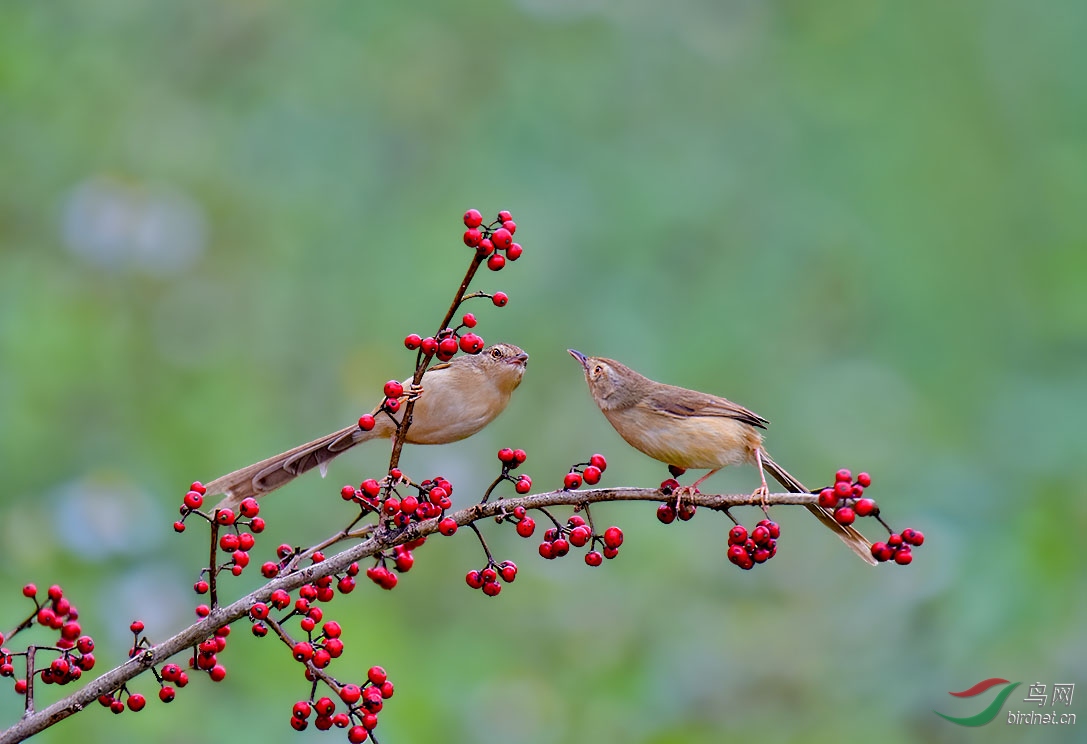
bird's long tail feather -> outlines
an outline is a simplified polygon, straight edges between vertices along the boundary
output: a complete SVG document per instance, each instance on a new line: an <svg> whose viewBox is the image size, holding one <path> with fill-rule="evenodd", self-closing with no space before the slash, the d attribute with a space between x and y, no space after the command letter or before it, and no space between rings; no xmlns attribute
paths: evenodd
<svg viewBox="0 0 1087 744"><path fill-rule="evenodd" d="M376 431L364 432L356 425L350 426L218 478L206 484L207 495L224 494L224 498L216 505L216 509L229 508L236 511L242 500L249 497L257 498L277 489L316 466L321 466L322 473L327 462L353 446L379 435Z"/></svg>
<svg viewBox="0 0 1087 744"><path fill-rule="evenodd" d="M871 544L861 533L851 526L840 525L827 510L817 505L808 505L808 509L823 524L838 535L840 539L867 563L874 565L878 563L871 553ZM792 493L811 493L807 488L772 459L764 449L760 451L762 465L786 490Z"/></svg>

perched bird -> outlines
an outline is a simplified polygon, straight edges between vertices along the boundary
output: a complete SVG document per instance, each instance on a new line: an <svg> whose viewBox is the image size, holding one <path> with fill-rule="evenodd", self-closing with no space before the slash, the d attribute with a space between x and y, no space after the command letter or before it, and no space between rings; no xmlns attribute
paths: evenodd
<svg viewBox="0 0 1087 744"><path fill-rule="evenodd" d="M804 486L775 462L763 448L761 432L770 422L751 411L724 398L654 381L614 360L584 355L573 349L568 352L581 363L593 399L617 432L633 447L672 468L687 469L709 469L708 473L694 483L691 490L725 466L746 463L759 467L761 485L757 492L765 496L767 492L764 468L790 492L809 493ZM817 505L807 505L811 512L869 564L876 565L868 541L853 527L839 524L828 511Z"/></svg>
<svg viewBox="0 0 1087 744"><path fill-rule="evenodd" d="M418 395L405 442L413 444L443 444L458 441L475 434L496 418L507 406L525 371L528 355L516 345L499 343L477 354L459 356L448 362L431 366L421 378L421 391L413 391L408 395ZM235 508L247 497L259 497L279 488L315 466L320 466L323 474L328 461L354 446L373 439L390 439L395 436L404 408L392 417L374 410L375 427L367 432L355 424L218 478L206 484L207 495L226 494L216 509ZM410 380L403 384L408 389Z"/></svg>

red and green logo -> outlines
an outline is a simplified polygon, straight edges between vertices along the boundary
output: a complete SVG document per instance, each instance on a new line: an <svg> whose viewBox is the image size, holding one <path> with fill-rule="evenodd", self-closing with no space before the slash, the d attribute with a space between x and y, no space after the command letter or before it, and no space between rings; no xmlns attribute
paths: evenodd
<svg viewBox="0 0 1087 744"><path fill-rule="evenodd" d="M934 710L936 714L953 723L964 726L975 727L986 725L996 718L1007 699L1013 690L1019 686L1020 682L1010 683L1007 679L997 678L991 678L982 681L961 692L949 692L950 695L961 698L974 697L986 692L992 688L1001 685L1006 685L985 709L975 715L963 717L953 717Z"/></svg>

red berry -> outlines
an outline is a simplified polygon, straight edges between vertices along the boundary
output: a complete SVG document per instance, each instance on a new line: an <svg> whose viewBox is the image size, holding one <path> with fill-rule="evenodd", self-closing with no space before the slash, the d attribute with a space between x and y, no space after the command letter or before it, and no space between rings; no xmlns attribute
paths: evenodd
<svg viewBox="0 0 1087 744"><path fill-rule="evenodd" d="M467 333L460 337L459 347L462 351L469 354L478 354L485 346L484 341L480 336L474 333Z"/></svg>
<svg viewBox="0 0 1087 744"><path fill-rule="evenodd" d="M533 518L526 516L518 522L515 529L518 535L525 538L529 537L533 534L535 527L535 522Z"/></svg>
<svg viewBox="0 0 1087 744"><path fill-rule="evenodd" d="M343 686L339 693L342 701L349 705L355 704L361 697L362 692L360 686L350 683Z"/></svg>
<svg viewBox="0 0 1087 744"><path fill-rule="evenodd" d="M190 486L190 490L195 491L201 494L206 494L206 487L199 481L194 481Z"/></svg>
<svg viewBox="0 0 1087 744"><path fill-rule="evenodd" d="M902 546L895 551L894 560L898 565L907 565L912 562L912 554L910 548L906 546Z"/></svg>
<svg viewBox="0 0 1087 744"><path fill-rule="evenodd" d="M762 546L766 545L770 538L769 530L764 526L758 526L752 531L751 536L756 545Z"/></svg>
<svg viewBox="0 0 1087 744"><path fill-rule="evenodd" d="M260 508L256 498L248 497L241 502L239 506L239 510L242 516L249 518L255 517L259 512Z"/></svg>
<svg viewBox="0 0 1087 744"><path fill-rule="evenodd" d="M513 220L509 219L502 220L502 227L509 231L512 234L516 232L516 224Z"/></svg>
<svg viewBox="0 0 1087 744"><path fill-rule="evenodd" d="M161 702L166 703L172 702L175 699L176 695L174 688L168 685L162 687L159 692L159 698Z"/></svg>
<svg viewBox="0 0 1087 744"><path fill-rule="evenodd" d="M576 547L582 547L588 543L592 536L591 531L588 526L583 525L577 527L570 532L569 537L569 542Z"/></svg>
<svg viewBox="0 0 1087 744"><path fill-rule="evenodd" d="M314 654L314 648L309 642L298 642L292 648L292 654L295 659L300 662L308 661L312 659Z"/></svg>
<svg viewBox="0 0 1087 744"><path fill-rule="evenodd" d="M358 423L359 428L364 431L369 431L373 429L376 423L374 416L370 414L365 414L359 418Z"/></svg>
<svg viewBox="0 0 1087 744"><path fill-rule="evenodd" d="M553 545L553 542L544 541L540 545L538 551L541 557L549 560L555 557Z"/></svg>
<svg viewBox="0 0 1087 744"><path fill-rule="evenodd" d="M497 249L504 250L508 248L512 245L512 235L511 231L502 226L493 232L491 239L494 245Z"/></svg>
<svg viewBox="0 0 1087 744"><path fill-rule="evenodd" d="M584 518L577 514L574 514L568 519L567 526L571 528L577 527L587 524Z"/></svg>
<svg viewBox="0 0 1087 744"><path fill-rule="evenodd" d="M493 271L498 271L504 268L506 261L505 257L499 254L495 253L488 258L487 263L488 268Z"/></svg>
<svg viewBox="0 0 1087 744"><path fill-rule="evenodd" d="M860 498L855 503L854 508L857 516L865 517L877 512L877 510L875 501L869 498Z"/></svg>
<svg viewBox="0 0 1087 744"><path fill-rule="evenodd" d="M185 531L186 528L184 522L179 520L174 522L173 525L175 532L181 533Z"/></svg>
<svg viewBox="0 0 1087 744"><path fill-rule="evenodd" d="M838 502L838 497L833 489L829 488L825 488L820 491L818 498L818 505L826 509L830 509L835 507Z"/></svg>
<svg viewBox="0 0 1087 744"><path fill-rule="evenodd" d="M606 529L603 536L605 546L611 548L617 548L623 543L623 534L620 528L613 526Z"/></svg>
<svg viewBox="0 0 1087 744"><path fill-rule="evenodd" d="M897 547L903 545L903 538L900 534L894 533L889 536L887 540L887 544L892 547Z"/></svg>
<svg viewBox="0 0 1087 744"><path fill-rule="evenodd" d="M36 585L32 583L28 583L22 587L22 593L24 597L31 598L37 595L37 589Z"/></svg>
<svg viewBox="0 0 1087 744"><path fill-rule="evenodd" d="M474 228L470 228L463 233L463 241L466 246L475 248L479 246L482 240L482 234L480 230Z"/></svg>
<svg viewBox="0 0 1087 744"><path fill-rule="evenodd" d="M852 494L852 486L850 482L846 481L838 481L835 485L833 491L836 496L840 498L849 498Z"/></svg>
<svg viewBox="0 0 1087 744"><path fill-rule="evenodd" d="M901 536L904 542L910 545L919 546L923 544L924 540L924 535L919 531L909 528L902 530Z"/></svg>
<svg viewBox="0 0 1087 744"><path fill-rule="evenodd" d="M467 573L465 579L467 585L474 589L479 589L482 587L483 583L481 572L477 570L472 570Z"/></svg>
<svg viewBox="0 0 1087 744"><path fill-rule="evenodd" d="M607 464L606 460L604 456L600 454L593 454L590 459L590 464L595 467L602 471L606 470Z"/></svg>
<svg viewBox="0 0 1087 744"><path fill-rule="evenodd" d="M482 238L477 246L476 245L477 254L481 256L488 256L494 253L495 248L492 240L488 238Z"/></svg>
<svg viewBox="0 0 1087 744"><path fill-rule="evenodd" d="M696 505L684 502L680 504L678 515L681 521L688 521L693 518L697 511Z"/></svg>
<svg viewBox="0 0 1087 744"><path fill-rule="evenodd" d="M867 489L871 484L871 476L866 472L862 472L857 475L856 480L858 484Z"/></svg>
<svg viewBox="0 0 1087 744"><path fill-rule="evenodd" d="M605 547L603 551L604 558L609 560L613 559L617 556L618 552L618 548L609 547Z"/></svg>
<svg viewBox="0 0 1087 744"><path fill-rule="evenodd" d="M736 525L730 529L727 541L729 545L742 545L748 538L748 533L745 527L741 525Z"/></svg>
<svg viewBox="0 0 1087 744"><path fill-rule="evenodd" d="M383 408L390 413L396 413L399 409L401 405L399 398L386 398L383 403Z"/></svg>
<svg viewBox="0 0 1087 744"><path fill-rule="evenodd" d="M506 561L501 565L499 572L503 581L510 583L515 580L517 573L517 565L511 561Z"/></svg>
<svg viewBox="0 0 1087 744"><path fill-rule="evenodd" d="M350 728L348 732L348 741L352 744L360 744L368 739L368 731L361 725L357 725Z"/></svg>
<svg viewBox="0 0 1087 744"><path fill-rule="evenodd" d="M498 307L503 307L507 305L509 299L507 293L500 291L493 294L492 300L493 304Z"/></svg>
<svg viewBox="0 0 1087 744"><path fill-rule="evenodd" d="M883 542L875 542L871 547L871 553L876 560L880 562L884 562L890 560L894 555L894 549Z"/></svg>
<svg viewBox="0 0 1087 744"><path fill-rule="evenodd" d="M498 220L504 222L512 219L511 213L507 210L503 210L498 212Z"/></svg>
<svg viewBox="0 0 1087 744"><path fill-rule="evenodd" d="M478 210L474 209L469 209L464 213L463 220L466 227L473 228L480 226L482 223L482 215Z"/></svg>
<svg viewBox="0 0 1087 744"><path fill-rule="evenodd" d="M190 491L185 494L183 501L186 507L191 510L199 509L202 505L203 501L203 495L195 491Z"/></svg>
<svg viewBox="0 0 1087 744"><path fill-rule="evenodd" d="M603 557L601 553L594 550L595 551L590 551L585 555L584 560L586 564L592 567L596 567L601 565L603 561Z"/></svg>
<svg viewBox="0 0 1087 744"><path fill-rule="evenodd" d="M398 380L391 380L385 383L383 390L386 398L399 398L403 393L403 386Z"/></svg>
<svg viewBox="0 0 1087 744"><path fill-rule="evenodd" d="M432 337L427 337L422 340L420 344L420 348L423 353L429 355L435 353L437 349L437 341Z"/></svg>
<svg viewBox="0 0 1087 744"><path fill-rule="evenodd" d="M514 458L514 462L518 465L523 464L527 459L527 453L522 449L515 449L513 454Z"/></svg>
<svg viewBox="0 0 1087 744"><path fill-rule="evenodd" d="M515 490L518 494L527 494L531 489L531 479L527 476L523 475L519 477L514 486Z"/></svg>
<svg viewBox="0 0 1087 744"><path fill-rule="evenodd" d="M142 633L145 627L143 622L138 620L134 620L130 625L130 631L135 634L138 634Z"/></svg>
<svg viewBox="0 0 1087 744"><path fill-rule="evenodd" d="M657 519L664 524L670 524L676 519L676 513L674 507L668 503L661 503L656 510Z"/></svg>
<svg viewBox="0 0 1087 744"><path fill-rule="evenodd" d="M494 582L487 582L483 584L482 590L485 595L490 596L497 596L501 591L502 585L496 581Z"/></svg>
<svg viewBox="0 0 1087 744"><path fill-rule="evenodd" d="M597 466L589 465L584 469L583 474L584 481L588 484L593 485L599 482L601 475L601 471Z"/></svg>
<svg viewBox="0 0 1087 744"><path fill-rule="evenodd" d="M582 478L580 474L575 472L569 472L564 479L564 489L568 490L575 489L581 486Z"/></svg>
<svg viewBox="0 0 1087 744"><path fill-rule="evenodd" d="M446 517L439 522L439 531L442 535L449 536L454 535L458 528L456 521L450 517Z"/></svg>
<svg viewBox="0 0 1087 744"><path fill-rule="evenodd" d="M410 350L415 350L420 347L422 340L418 334L412 334L405 336L404 343L405 347Z"/></svg>
<svg viewBox="0 0 1087 744"><path fill-rule="evenodd" d="M380 686L388 679L387 674L383 667L379 666L373 666L368 670L367 675L370 682L374 685Z"/></svg>
<svg viewBox="0 0 1087 744"><path fill-rule="evenodd" d="M835 479L836 483L843 482L850 483L851 485L852 479L852 475L850 470L844 468L836 471Z"/></svg>
<svg viewBox="0 0 1087 744"><path fill-rule="evenodd" d="M439 356L446 355L451 358L456 353L458 346L458 341L450 337L445 337L438 345L438 352Z"/></svg>
<svg viewBox="0 0 1087 744"><path fill-rule="evenodd" d="M506 256L509 261L516 261L523 253L523 248L519 243L513 242L506 251Z"/></svg>
<svg viewBox="0 0 1087 744"><path fill-rule="evenodd" d="M855 520L856 516L854 510L849 507L841 507L835 510L834 515L835 520L844 525L851 525Z"/></svg>

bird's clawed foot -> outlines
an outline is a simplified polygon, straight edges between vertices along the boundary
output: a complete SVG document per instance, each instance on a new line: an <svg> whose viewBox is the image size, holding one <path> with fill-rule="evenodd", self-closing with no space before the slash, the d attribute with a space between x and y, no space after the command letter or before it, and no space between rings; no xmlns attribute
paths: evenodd
<svg viewBox="0 0 1087 744"><path fill-rule="evenodd" d="M414 382L409 385L407 392L407 403L413 403L419 399L423 394L424 390L421 384L415 384Z"/></svg>

